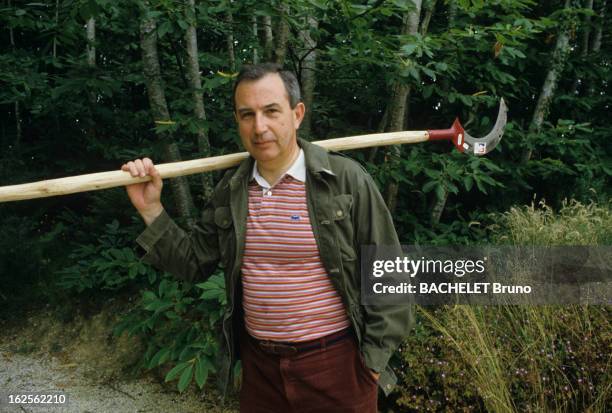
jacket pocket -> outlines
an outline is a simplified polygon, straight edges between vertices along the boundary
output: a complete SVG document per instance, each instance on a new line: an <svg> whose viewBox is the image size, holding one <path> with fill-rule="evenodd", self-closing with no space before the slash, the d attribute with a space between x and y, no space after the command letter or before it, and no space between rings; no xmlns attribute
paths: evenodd
<svg viewBox="0 0 612 413"><path fill-rule="evenodd" d="M227 269L230 263L231 263L235 248L234 237L234 227L230 207L217 207L214 212L214 221L217 228L217 232L221 261Z"/></svg>
<svg viewBox="0 0 612 413"><path fill-rule="evenodd" d="M231 227L233 222L232 221L231 211L229 207L219 207L215 209L214 218L215 223L219 228L223 229L227 229Z"/></svg>
<svg viewBox="0 0 612 413"><path fill-rule="evenodd" d="M352 221L352 213L353 197L349 194L343 194L333 197L332 202L332 215L334 223L334 228L338 247L343 261L353 261L357 259L357 256L353 245L354 237L354 231Z"/></svg>

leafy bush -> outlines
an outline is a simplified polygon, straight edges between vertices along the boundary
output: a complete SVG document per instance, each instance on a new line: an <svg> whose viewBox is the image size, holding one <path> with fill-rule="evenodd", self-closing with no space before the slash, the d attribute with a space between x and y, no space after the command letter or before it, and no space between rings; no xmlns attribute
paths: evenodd
<svg viewBox="0 0 612 413"><path fill-rule="evenodd" d="M168 274L161 273L139 259L133 249L133 243L140 226L121 226L116 219L109 224L105 225L95 238L84 230L78 234L67 259L74 264L56 272L58 286L77 297L88 296L105 290L114 292L138 290L141 298L116 326L113 333L119 335L125 332L131 336L141 337L146 349L136 369L169 369L165 374L166 381L178 380L178 389L183 392L193 380L202 389L209 375L217 371L218 346L220 333L219 325L225 310L226 299L223 273L217 272L206 281L195 285L176 281ZM84 228L89 224L86 220L67 211L62 216L63 221ZM98 205L108 203L107 195L95 199ZM104 212L109 208L101 207Z"/></svg>
<svg viewBox="0 0 612 413"><path fill-rule="evenodd" d="M149 290L143 291L141 300L123 319L114 330L115 336L126 332L131 336L140 336L147 347L139 366L142 369L171 368L165 375L166 382L178 379L177 387L182 393L193 380L200 389L205 385L210 373L215 373L218 368L217 364L219 348L220 322L226 309L226 298L223 274L219 271L212 275L207 281L194 285L187 283L181 283L166 277L162 278L156 291Z"/></svg>
<svg viewBox="0 0 612 413"><path fill-rule="evenodd" d="M80 293L86 290L116 290L126 286L130 282L136 280L139 276L146 277L151 284L155 282L158 274L155 270L138 259L135 254L133 248L129 247L127 239L133 235L129 230L120 228L118 221L114 220L106 225L105 230L96 243L84 244L77 244L68 257L70 262L74 262L74 264L57 272L59 278L57 285L62 288Z"/></svg>

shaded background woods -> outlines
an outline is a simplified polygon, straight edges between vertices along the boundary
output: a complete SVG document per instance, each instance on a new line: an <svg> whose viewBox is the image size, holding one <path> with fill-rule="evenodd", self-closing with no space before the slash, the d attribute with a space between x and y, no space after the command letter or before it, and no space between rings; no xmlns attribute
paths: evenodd
<svg viewBox="0 0 612 413"><path fill-rule="evenodd" d="M514 229L505 221L509 208L546 200L552 217L566 198L581 202L577 208L604 229L595 238L546 240L510 237L512 242L576 242L609 244L610 146L610 4L605 0L559 0L544 2L521 0L267 1L157 1L61 0L38 2L1 0L0 11L0 186L113 169L130 158L149 156L159 163L241 151L233 119L231 95L232 75L245 63L273 60L298 73L308 113L299 135L313 140L382 131L447 128L458 115L472 135L486 134L493 125L500 96L510 105L509 122L500 147L484 159L455 153L450 144L432 143L350 152L373 174L393 214L402 243L443 244L505 242ZM137 261L133 241L143 227L122 188L0 205L0 316L6 318L49 302L66 321L79 312L95 312L106 299L118 299L128 311L116 332L126 331L143 339L143 355L139 368L163 368L182 390L194 382L201 385L216 371L217 329L225 302L222 279L218 274L204 284L183 285ZM434 368L405 379L402 396L391 402L409 408L495 408L485 390L467 386L466 393L452 393L466 384L454 374L455 384L433 380ZM566 375L576 393L559 391L568 384L561 379L553 394L508 385L498 398L511 407L595 406L602 394L596 388L580 390L577 377ZM184 226L192 225L220 175L213 173L169 180L164 203ZM422 312L417 337L438 337L441 333ZM567 310L580 326L583 317L602 321L606 317ZM456 350L437 346L437 357ZM411 343L419 355L426 343ZM597 383L610 383L607 371ZM593 229L577 223L577 232Z"/></svg>

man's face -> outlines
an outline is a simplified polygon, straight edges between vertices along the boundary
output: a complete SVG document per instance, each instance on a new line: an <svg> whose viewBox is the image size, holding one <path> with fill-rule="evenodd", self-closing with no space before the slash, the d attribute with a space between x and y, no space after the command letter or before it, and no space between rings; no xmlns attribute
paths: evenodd
<svg viewBox="0 0 612 413"><path fill-rule="evenodd" d="M235 114L241 139L246 150L260 163L273 165L277 164L281 165L295 154L297 148L296 131L304 117L304 107L303 103L298 103L295 108L291 109L287 92L281 78L278 74L272 73L254 81L244 81L239 84L235 93Z"/></svg>

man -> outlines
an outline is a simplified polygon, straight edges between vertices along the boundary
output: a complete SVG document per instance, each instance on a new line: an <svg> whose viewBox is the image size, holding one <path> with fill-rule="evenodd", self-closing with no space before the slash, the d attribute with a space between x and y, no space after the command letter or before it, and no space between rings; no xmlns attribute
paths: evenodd
<svg viewBox="0 0 612 413"><path fill-rule="evenodd" d="M229 309L222 323L230 364L240 355L243 373L239 407L244 412L377 412L377 384L388 394L396 380L387 362L403 337L408 333L410 316L408 308L362 305L360 301L360 245L399 245L390 215L371 177L354 161L297 138L297 131L306 109L300 99L298 83L294 75L273 64L246 66L239 74L234 89L234 112L243 145L251 156L235 169L228 171L217 186L213 197L192 233L188 235L167 215L160 201L162 180L150 159L136 160L121 167L135 176L151 175L151 182L127 186L128 195L148 227L136 240L147 251L144 260L183 279L193 281L208 278L220 261L225 270ZM223 379L230 381L229 368Z"/></svg>

